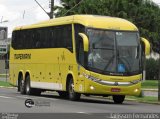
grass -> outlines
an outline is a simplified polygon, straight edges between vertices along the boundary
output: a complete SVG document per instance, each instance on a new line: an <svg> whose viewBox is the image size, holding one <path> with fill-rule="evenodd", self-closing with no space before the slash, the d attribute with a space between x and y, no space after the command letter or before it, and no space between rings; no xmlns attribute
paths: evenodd
<svg viewBox="0 0 160 119"><path fill-rule="evenodd" d="M154 89L158 89L158 80L144 80L146 81L142 82L142 88L144 88L149 89L147 88Z"/></svg>
<svg viewBox="0 0 160 119"><path fill-rule="evenodd" d="M126 99L133 100L140 102L149 103L160 104L160 102L158 102L158 97L153 97L149 96L141 97L131 96L127 96Z"/></svg>
<svg viewBox="0 0 160 119"><path fill-rule="evenodd" d="M2 81L0 81L0 86L8 87L12 87L12 85L10 83Z"/></svg>
<svg viewBox="0 0 160 119"><path fill-rule="evenodd" d="M0 78L5 78L6 76L6 74L0 74Z"/></svg>

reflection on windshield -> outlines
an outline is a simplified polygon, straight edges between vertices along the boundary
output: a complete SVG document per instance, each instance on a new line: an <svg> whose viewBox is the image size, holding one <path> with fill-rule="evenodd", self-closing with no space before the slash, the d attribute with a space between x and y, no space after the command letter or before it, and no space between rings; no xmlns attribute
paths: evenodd
<svg viewBox="0 0 160 119"><path fill-rule="evenodd" d="M138 37L136 33L129 32L131 33L125 32L116 32L117 47L118 57L118 64L122 66L121 67L125 68L123 69L125 70L121 72L125 72L127 69L127 72L133 72L139 70L140 63L140 59L139 55L140 57L139 51L140 47L139 47L137 39ZM120 71L122 70L117 70ZM123 67L122 65L123 63ZM118 67L119 69L119 66Z"/></svg>
<svg viewBox="0 0 160 119"><path fill-rule="evenodd" d="M90 67L104 71L104 70L114 72L116 71L116 67L115 50L115 36L114 32L110 31L98 30L88 30L89 37L90 41L90 51L88 57L88 66Z"/></svg>
<svg viewBox="0 0 160 119"><path fill-rule="evenodd" d="M90 48L88 56L88 67L92 69L96 69L97 70L102 71L102 73L106 72L115 73L128 73L138 71L140 70L140 46L138 42L138 40L139 36L137 34L139 33L131 32L119 32L103 30L88 29L87 33L89 37L90 44Z"/></svg>

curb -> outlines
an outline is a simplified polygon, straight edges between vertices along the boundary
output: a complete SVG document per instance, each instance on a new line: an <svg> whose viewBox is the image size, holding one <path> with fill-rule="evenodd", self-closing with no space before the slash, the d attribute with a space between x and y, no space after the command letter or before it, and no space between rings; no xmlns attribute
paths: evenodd
<svg viewBox="0 0 160 119"><path fill-rule="evenodd" d="M5 76L10 74L0 74L0 76Z"/></svg>
<svg viewBox="0 0 160 119"><path fill-rule="evenodd" d="M134 99L129 98L125 98L126 101L132 101L140 103L151 104L153 104L158 105L156 104L160 105L160 102L153 102L141 101Z"/></svg>
<svg viewBox="0 0 160 119"><path fill-rule="evenodd" d="M0 88L5 88L12 89L16 89L18 87L14 87L10 86L12 87L0 86Z"/></svg>
<svg viewBox="0 0 160 119"><path fill-rule="evenodd" d="M158 92L158 89L142 89L142 91L149 91L154 92Z"/></svg>

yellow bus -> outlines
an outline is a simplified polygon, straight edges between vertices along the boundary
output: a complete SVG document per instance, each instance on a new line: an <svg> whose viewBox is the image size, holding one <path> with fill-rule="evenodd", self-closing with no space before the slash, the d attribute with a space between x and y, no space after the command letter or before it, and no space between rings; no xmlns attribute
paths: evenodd
<svg viewBox="0 0 160 119"><path fill-rule="evenodd" d="M148 55L150 51L150 43L144 38L140 38L138 29L135 25L128 21L120 18L91 15L72 15L74 16L69 16L57 18L31 25L18 27L14 29L12 36L12 41L10 51L10 82L16 86L21 93L29 95L34 94L38 95L43 91L52 90L58 92L61 97L67 97L71 100L76 100L80 99L81 94L88 95L112 96L115 103L123 103L126 95L139 95L141 91L141 85L143 66L143 54Z"/></svg>

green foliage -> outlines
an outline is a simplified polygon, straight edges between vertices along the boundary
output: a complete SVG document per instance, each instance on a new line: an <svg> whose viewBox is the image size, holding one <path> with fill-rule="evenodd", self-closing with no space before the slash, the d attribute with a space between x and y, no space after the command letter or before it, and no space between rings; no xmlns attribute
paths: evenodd
<svg viewBox="0 0 160 119"><path fill-rule="evenodd" d="M156 104L160 104L160 102L158 102L158 97L148 96L141 97L131 96L127 96L126 99L131 100L135 100L139 102L147 103Z"/></svg>
<svg viewBox="0 0 160 119"><path fill-rule="evenodd" d="M89 14L100 15L113 16L127 19L132 22L139 28L141 36L146 37L152 44L153 50L157 52L158 52L159 48L158 50L159 45L160 37L158 34L160 31L160 10L159 6L154 3L150 0L60 0L62 5L62 7L55 6L57 7L54 8L58 11L56 14L57 17L62 16L78 14Z"/></svg>
<svg viewBox="0 0 160 119"><path fill-rule="evenodd" d="M144 80L146 81L142 82L142 88L149 89L158 89L158 80Z"/></svg>
<svg viewBox="0 0 160 119"><path fill-rule="evenodd" d="M10 83L2 81L0 81L0 86L8 87L12 87L12 85Z"/></svg>
<svg viewBox="0 0 160 119"><path fill-rule="evenodd" d="M154 80L158 79L158 75L159 67L158 68L159 64L158 66L158 60L156 60L152 58L148 59L146 61L146 79L149 80Z"/></svg>

